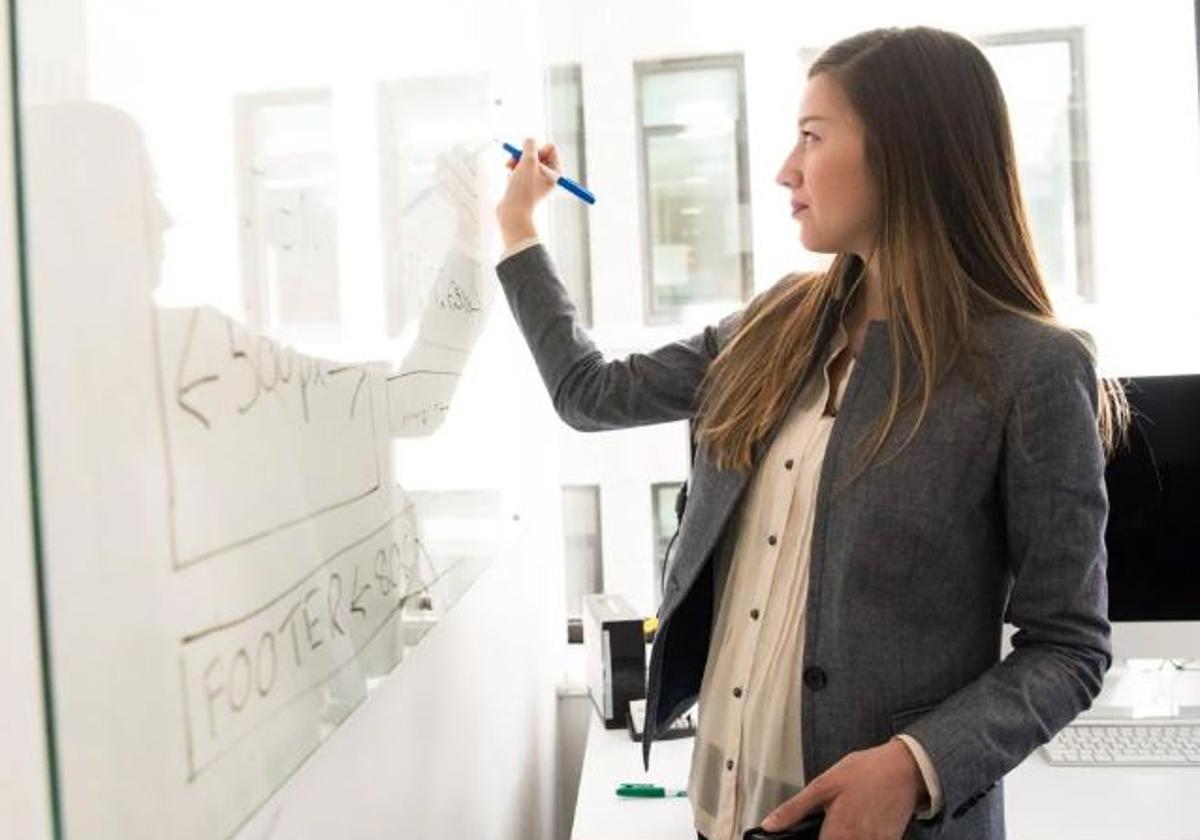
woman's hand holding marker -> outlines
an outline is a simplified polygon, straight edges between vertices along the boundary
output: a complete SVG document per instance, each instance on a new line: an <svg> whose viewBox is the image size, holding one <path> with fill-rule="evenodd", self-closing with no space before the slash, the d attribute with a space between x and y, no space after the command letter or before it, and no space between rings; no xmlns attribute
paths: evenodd
<svg viewBox="0 0 1200 840"><path fill-rule="evenodd" d="M535 142L526 138L523 151L507 143L500 143L510 156L507 166L515 175L510 181L508 190L497 211L507 247L525 236L537 235L532 226L532 209L556 185L590 205L596 203L596 197L583 185L559 172L559 159L556 147L551 143L536 151L537 165L524 163L534 158Z"/></svg>
<svg viewBox="0 0 1200 840"><path fill-rule="evenodd" d="M523 239L536 236L537 232L533 222L534 207L556 187L556 179L542 168L541 163L557 172L560 166L558 152L554 144L547 144L538 149L533 138L525 138L523 145L522 156L519 162L511 158L505 163L512 173L505 193L497 207L497 216L505 248Z"/></svg>

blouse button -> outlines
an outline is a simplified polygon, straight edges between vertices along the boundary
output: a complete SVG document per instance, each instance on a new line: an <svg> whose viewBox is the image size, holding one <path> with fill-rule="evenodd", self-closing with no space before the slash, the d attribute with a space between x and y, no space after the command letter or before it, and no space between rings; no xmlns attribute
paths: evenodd
<svg viewBox="0 0 1200 840"><path fill-rule="evenodd" d="M727 759L725 766L727 770L733 770L734 764L733 759Z"/></svg>
<svg viewBox="0 0 1200 840"><path fill-rule="evenodd" d="M742 698L743 690L739 687L735 687L732 693L735 698Z"/></svg>
<svg viewBox="0 0 1200 840"><path fill-rule="evenodd" d="M760 617L760 612L756 607L750 611L750 616L752 620L756 620Z"/></svg>
<svg viewBox="0 0 1200 840"><path fill-rule="evenodd" d="M773 534L768 537L768 541L769 545L774 546L777 542L777 536Z"/></svg>
<svg viewBox="0 0 1200 840"><path fill-rule="evenodd" d="M784 462L785 469L790 470L794 467L794 460L789 458Z"/></svg>

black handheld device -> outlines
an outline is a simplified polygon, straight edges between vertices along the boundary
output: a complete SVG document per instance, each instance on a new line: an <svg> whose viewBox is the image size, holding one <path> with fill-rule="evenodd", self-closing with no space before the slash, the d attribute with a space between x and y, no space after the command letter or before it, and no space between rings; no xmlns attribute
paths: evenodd
<svg viewBox="0 0 1200 840"><path fill-rule="evenodd" d="M752 828L744 833L743 840L819 840L820 831L824 816L823 811L806 816L798 825L786 830L777 832L768 832L760 827Z"/></svg>

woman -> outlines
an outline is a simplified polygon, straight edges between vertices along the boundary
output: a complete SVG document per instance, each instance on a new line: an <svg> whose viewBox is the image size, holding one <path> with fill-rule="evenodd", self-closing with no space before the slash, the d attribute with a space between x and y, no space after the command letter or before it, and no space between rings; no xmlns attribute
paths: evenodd
<svg viewBox="0 0 1200 840"><path fill-rule="evenodd" d="M779 174L808 250L837 254L827 272L785 278L732 317L688 340L619 361L606 361L582 331L532 223L532 207L551 190L530 140L496 212L508 251L497 268L505 292L561 417L576 428L595 431L692 417L700 444L666 585L649 672L647 730L660 731L699 696L700 720L689 787L697 831L711 840L731 840L758 823L775 831L824 810L823 840L938 836L976 840L1005 837L1001 777L1092 703L1111 661L1105 578L1103 452L1119 434L1129 410L1118 388L1098 379L1085 341L1057 323L1035 260L1022 204L1006 108L995 74L975 45L951 33L916 27L866 32L832 46L810 68L796 143ZM1004 620L1016 625L1012 655L998 661ZM556 168L556 151L546 146L537 155Z"/></svg>

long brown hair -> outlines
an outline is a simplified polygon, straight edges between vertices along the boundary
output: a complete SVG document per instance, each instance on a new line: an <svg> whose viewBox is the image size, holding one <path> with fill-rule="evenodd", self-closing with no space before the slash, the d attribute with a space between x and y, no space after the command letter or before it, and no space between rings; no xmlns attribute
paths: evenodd
<svg viewBox="0 0 1200 840"><path fill-rule="evenodd" d="M825 50L808 71L809 80L822 73L838 83L864 126L866 163L878 189L880 225L876 249L887 315L893 362L891 400L860 463L860 472L877 456L901 413L917 404L916 418L904 442L912 439L944 374L962 357L978 368L969 331L973 320L984 313L1006 311L1058 326L1036 261L1021 195L1006 104L994 71L978 47L959 35L925 27L871 30L841 41ZM788 277L751 302L733 336L708 370L702 389L697 428L698 440L721 467L749 470L759 445L786 412L797 384L817 348L822 313L866 270L859 255L838 253L825 272ZM1128 405L1118 382L1098 379L1098 432L1108 453L1128 423ZM904 382L904 354L914 357L915 380Z"/></svg>

